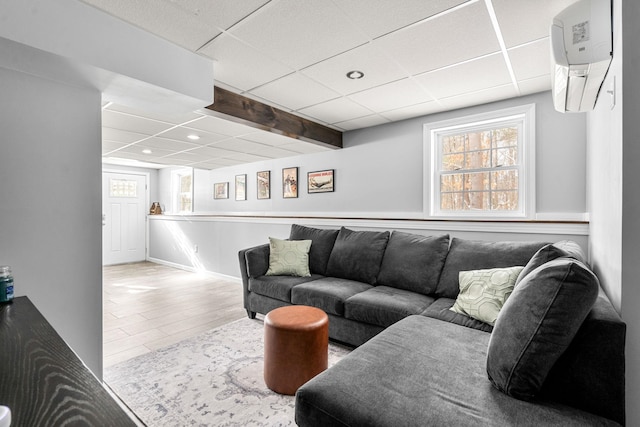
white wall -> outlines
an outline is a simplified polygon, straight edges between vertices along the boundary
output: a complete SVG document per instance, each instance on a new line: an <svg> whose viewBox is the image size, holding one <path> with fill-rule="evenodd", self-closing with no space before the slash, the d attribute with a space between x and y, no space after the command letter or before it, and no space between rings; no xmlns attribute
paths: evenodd
<svg viewBox="0 0 640 427"><path fill-rule="evenodd" d="M102 287L101 262L101 184L100 180L101 144L101 95L96 91L72 87L13 71L0 68L0 219L0 264L10 264L14 272L16 296L28 296L62 337L93 372L100 376L102 371Z"/></svg>
<svg viewBox="0 0 640 427"><path fill-rule="evenodd" d="M607 93L602 94L594 111L588 115L588 201L590 213L590 251L593 264L603 286L627 325L626 350L626 397L627 425L632 426L640 425L640 408L637 404L640 399L640 286L638 279L640 272L640 191L638 185L640 178L640 145L640 124L638 119L640 115L640 52L637 43L632 42L640 39L640 29L637 24L640 14L640 4L636 2L624 2L614 1L614 57L602 90L612 90L614 78L616 86L616 106L611 109L611 98Z"/></svg>
<svg viewBox="0 0 640 427"><path fill-rule="evenodd" d="M380 214L392 217L422 217L423 203L423 125L427 123L525 104L536 103L536 197L537 211L548 219L563 219L567 213L572 218L580 218L586 211L586 115L564 115L554 111L550 94L546 92L533 95L460 110L447 112L344 133L344 149L314 154L260 162L215 170L199 174L194 181L196 198L195 207L197 213L243 212L276 214L289 213L303 213ZM335 169L335 193L307 194L306 173L322 169ZM300 195L297 199L282 199L282 168L299 166ZM256 200L256 172L270 169L272 178L272 195L270 200ZM234 201L234 179L237 174L247 174L247 201ZM213 184L217 182L229 182L230 198L225 200L213 200Z"/></svg>

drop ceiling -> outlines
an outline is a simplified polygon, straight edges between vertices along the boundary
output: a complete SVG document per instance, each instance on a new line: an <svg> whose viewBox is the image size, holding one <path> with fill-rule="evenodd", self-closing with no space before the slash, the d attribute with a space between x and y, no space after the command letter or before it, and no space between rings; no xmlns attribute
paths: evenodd
<svg viewBox="0 0 640 427"><path fill-rule="evenodd" d="M284 0L82 0L87 3L189 50L214 60L215 85L337 130L346 131L543 91L551 89L548 30L552 17L575 0ZM116 105L105 105L103 109L103 157L122 158L167 165L184 165L207 169L328 150L323 147L210 116L203 110L180 117L162 117ZM352 70L363 71L364 78L350 81L345 74ZM186 135L198 133L200 140L190 141Z"/></svg>

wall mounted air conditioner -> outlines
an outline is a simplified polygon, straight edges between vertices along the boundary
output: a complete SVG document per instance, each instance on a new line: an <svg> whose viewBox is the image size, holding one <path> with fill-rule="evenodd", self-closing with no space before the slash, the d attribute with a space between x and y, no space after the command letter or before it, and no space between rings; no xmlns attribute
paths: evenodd
<svg viewBox="0 0 640 427"><path fill-rule="evenodd" d="M561 112L579 112L593 110L612 58L612 25L611 0L580 0L559 13L554 19L550 29L552 68L552 92L555 109Z"/></svg>

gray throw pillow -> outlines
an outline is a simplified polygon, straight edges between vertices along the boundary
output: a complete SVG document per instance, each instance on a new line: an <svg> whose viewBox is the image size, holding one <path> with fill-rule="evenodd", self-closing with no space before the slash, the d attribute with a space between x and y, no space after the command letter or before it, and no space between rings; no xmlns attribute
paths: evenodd
<svg viewBox="0 0 640 427"><path fill-rule="evenodd" d="M568 257L576 259L584 263L585 259L581 249L578 244L572 241L565 240L552 244L545 245L536 252L528 262L516 281L515 286L517 286L527 275L540 266L552 260L562 257Z"/></svg>
<svg viewBox="0 0 640 427"><path fill-rule="evenodd" d="M386 248L377 280L377 284L415 292L427 295L434 293L447 255L449 244L449 235L433 236L424 236L413 234L393 231Z"/></svg>
<svg viewBox="0 0 640 427"><path fill-rule="evenodd" d="M325 275L329 258L339 232L337 229L320 229L294 224L292 224L289 240L312 240L311 248L309 252L309 266L311 273Z"/></svg>
<svg viewBox="0 0 640 427"><path fill-rule="evenodd" d="M266 276L279 275L286 275L303 277L307 277L311 276L309 269L309 252L311 245L311 240L294 241L288 240L282 240L270 237L269 268L265 274Z"/></svg>
<svg viewBox="0 0 640 427"><path fill-rule="evenodd" d="M487 372L490 380L497 389L513 397L523 400L531 400L538 394L548 374L558 359L568 347L593 305L598 295L599 285L598 279L590 269L579 261L569 258L558 258L537 268L525 277L515 289L500 311L490 338L487 357Z"/></svg>
<svg viewBox="0 0 640 427"><path fill-rule="evenodd" d="M383 256L389 237L390 232L355 231L342 227L339 233L329 259L326 274L328 276L363 282L374 285L379 272Z"/></svg>

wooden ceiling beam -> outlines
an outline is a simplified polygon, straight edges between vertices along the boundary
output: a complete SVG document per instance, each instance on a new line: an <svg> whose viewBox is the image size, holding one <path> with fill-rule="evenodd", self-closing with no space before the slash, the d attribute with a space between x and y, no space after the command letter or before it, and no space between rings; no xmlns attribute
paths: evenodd
<svg viewBox="0 0 640 427"><path fill-rule="evenodd" d="M214 103L206 107L213 115L260 129L273 132L293 138L320 145L338 148L342 148L342 132L336 130L281 110L260 102L218 87L214 87Z"/></svg>

